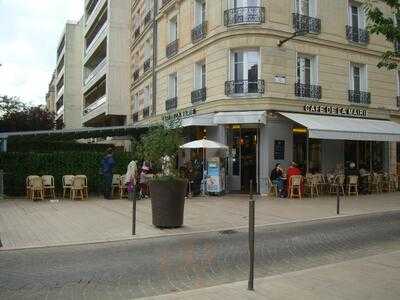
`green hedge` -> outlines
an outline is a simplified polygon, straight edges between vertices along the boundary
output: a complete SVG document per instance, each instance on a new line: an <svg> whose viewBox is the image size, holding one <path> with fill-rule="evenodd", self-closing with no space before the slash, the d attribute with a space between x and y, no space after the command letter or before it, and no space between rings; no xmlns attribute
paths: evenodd
<svg viewBox="0 0 400 300"><path fill-rule="evenodd" d="M105 153L97 152L64 152L42 153L15 153L9 152L0 154L0 169L3 169L6 174L4 180L5 190L5 194L11 196L22 196L25 192L25 180L28 175L54 175L56 187L58 193L62 193L62 176L68 174L76 175L81 174L88 176L89 193L100 193L102 189L102 177L99 173L100 167L100 163ZM115 152L114 157L117 166L113 169L115 174L125 174L126 168L132 157L132 153L120 152Z"/></svg>
<svg viewBox="0 0 400 300"><path fill-rule="evenodd" d="M29 141L17 140L15 141L11 139L7 145L7 152L39 152L46 153L58 151L65 152L79 152L83 151L100 152L105 152L109 148L113 148L116 150L123 150L123 148L117 148L111 144L80 143L73 141L43 141L39 142L35 141Z"/></svg>

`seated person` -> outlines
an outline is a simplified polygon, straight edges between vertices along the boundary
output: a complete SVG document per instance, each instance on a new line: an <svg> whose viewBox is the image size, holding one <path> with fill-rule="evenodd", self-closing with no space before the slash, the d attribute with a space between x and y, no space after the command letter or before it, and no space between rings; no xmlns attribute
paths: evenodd
<svg viewBox="0 0 400 300"><path fill-rule="evenodd" d="M284 196L283 189L284 191L284 186L283 171L281 168L281 166L278 162L275 167L271 172L270 178L273 184L274 184L277 186L279 198Z"/></svg>

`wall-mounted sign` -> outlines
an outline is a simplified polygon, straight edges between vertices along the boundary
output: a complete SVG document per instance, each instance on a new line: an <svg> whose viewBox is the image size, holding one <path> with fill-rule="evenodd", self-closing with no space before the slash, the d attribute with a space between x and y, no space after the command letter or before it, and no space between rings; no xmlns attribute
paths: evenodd
<svg viewBox="0 0 400 300"><path fill-rule="evenodd" d="M361 117L367 117L368 113L367 109L343 106L327 105L308 104L304 106L304 111L312 113L316 113L329 115L340 116Z"/></svg>
<svg viewBox="0 0 400 300"><path fill-rule="evenodd" d="M196 114L196 109L191 109L187 110L184 110L180 111L170 114L165 115L162 117L162 121L164 125L164 127L169 128L178 128L182 126L182 119L192 116Z"/></svg>
<svg viewBox="0 0 400 300"><path fill-rule="evenodd" d="M285 75L275 75L274 80L275 83L284 84L286 84L287 80Z"/></svg>
<svg viewBox="0 0 400 300"><path fill-rule="evenodd" d="M285 141L283 140L275 140L274 147L274 159L277 160L284 160L285 154Z"/></svg>

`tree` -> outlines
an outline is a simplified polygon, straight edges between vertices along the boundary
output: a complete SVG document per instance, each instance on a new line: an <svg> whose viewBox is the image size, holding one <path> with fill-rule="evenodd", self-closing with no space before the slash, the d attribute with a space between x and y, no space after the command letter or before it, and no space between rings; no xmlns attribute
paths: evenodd
<svg viewBox="0 0 400 300"><path fill-rule="evenodd" d="M39 130L49 130L54 128L54 124L55 114L49 112L42 106L29 106L23 103L20 99L16 97L0 96L0 132L28 131Z"/></svg>
<svg viewBox="0 0 400 300"><path fill-rule="evenodd" d="M370 34L382 35L395 46L393 50L388 50L384 52L378 65L379 68L386 67L389 71L398 68L400 56L400 0L365 0L364 6L368 20L368 30ZM393 13L392 15L385 14L382 8L382 3L389 7Z"/></svg>

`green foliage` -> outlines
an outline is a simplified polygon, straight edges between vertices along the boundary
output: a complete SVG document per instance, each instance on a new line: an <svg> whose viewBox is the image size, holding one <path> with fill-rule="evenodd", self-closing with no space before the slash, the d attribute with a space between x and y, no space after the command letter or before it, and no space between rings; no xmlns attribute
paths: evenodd
<svg viewBox="0 0 400 300"><path fill-rule="evenodd" d="M10 196L20 196L25 194L25 180L28 175L53 175L55 179L56 187L58 193L62 193L62 176L70 174L75 175L82 174L88 176L89 193L100 193L102 190L103 179L99 172L100 168L100 163L105 153L97 152L64 152L42 153L13 153L9 152L0 154L0 168L6 173L4 181L5 185L5 193ZM127 165L132 160L132 153L119 152L114 154L114 158L117 166L113 169L115 174L125 174Z"/></svg>
<svg viewBox="0 0 400 300"><path fill-rule="evenodd" d="M367 28L370 34L382 35L389 41L393 43L400 43L400 0L365 0L364 6L368 19L368 26ZM400 52L394 49L386 51L382 54L380 62L378 64L379 69L383 67L389 70L398 68L398 60L400 57ZM384 4L391 9L392 13L386 15L382 9L383 5ZM394 20L394 16L396 16L397 21Z"/></svg>
<svg viewBox="0 0 400 300"><path fill-rule="evenodd" d="M161 170L161 159L166 155L170 157L171 161L175 161L179 147L182 143L183 139L180 130L176 129L169 129L162 127L155 127L142 136L139 141L135 143L135 148L134 152L137 152L139 157L143 160L150 161L157 170Z"/></svg>

